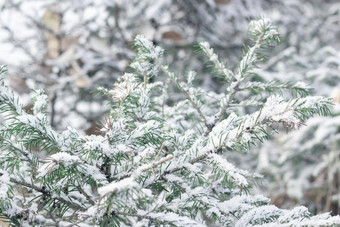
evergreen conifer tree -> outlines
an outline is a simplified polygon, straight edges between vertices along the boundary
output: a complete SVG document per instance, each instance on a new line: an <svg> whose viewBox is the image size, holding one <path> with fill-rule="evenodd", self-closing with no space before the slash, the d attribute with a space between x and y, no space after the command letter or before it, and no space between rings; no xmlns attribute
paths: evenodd
<svg viewBox="0 0 340 227"><path fill-rule="evenodd" d="M62 132L55 131L48 123L47 112L47 97L42 90L36 90L32 108L29 112L23 109L19 99L4 82L5 67L1 67L0 109L5 119L1 129L0 178L0 211L2 216L14 225L73 226L121 226L125 225L142 226L172 225L177 226L206 226L212 224L226 226L291 226L295 225L314 226L335 226L340 224L340 217L327 214L312 216L305 207L298 207L291 210L280 209L270 204L269 198L248 193L259 175L237 167L228 161L228 150L243 151L249 149L250 145L267 138L278 124L290 129L300 128L304 121L316 113L326 116L329 112L330 99L318 96L307 96L307 90L302 86L277 83L253 82L253 71L263 59L263 50L274 46L278 40L278 33L267 17L249 22L249 33L252 43L246 50L235 71L229 70L206 41L198 44L199 48L207 57L207 63L213 67L214 74L222 79L228 88L221 94L206 91L195 86L195 71L188 71L185 81L171 70L163 58L164 50L140 35L135 38L136 58L130 65L134 72L124 74L114 85L112 89L98 88L110 99L111 109L101 130L101 135L84 136L75 129L69 128ZM175 86L183 98L178 101L172 100L170 86ZM286 89L293 92L294 98L285 99L281 91ZM252 111L248 114L242 113L238 107L247 107Z"/></svg>

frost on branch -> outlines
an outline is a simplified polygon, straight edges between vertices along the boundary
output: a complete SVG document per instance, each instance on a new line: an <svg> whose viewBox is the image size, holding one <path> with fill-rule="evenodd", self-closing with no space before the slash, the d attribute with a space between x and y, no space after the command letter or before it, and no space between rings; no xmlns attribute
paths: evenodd
<svg viewBox="0 0 340 227"><path fill-rule="evenodd" d="M34 115L38 115L39 112L43 112L42 113L46 112L46 111L48 104L48 98L46 94L44 94L44 91L40 89L40 90L35 91L36 95L33 98L33 104L34 102L33 111Z"/></svg>
<svg viewBox="0 0 340 227"><path fill-rule="evenodd" d="M210 62L212 62L218 73L223 76L226 81L229 82L234 78L231 77L234 77L233 72L227 69L225 65L219 60L217 55L211 47L210 49L210 46L208 42L202 42L198 44L200 48L208 58Z"/></svg>
<svg viewBox="0 0 340 227"><path fill-rule="evenodd" d="M250 190L259 175L237 167L228 157L228 150L246 151L250 145L265 140L278 124L290 129L295 129L304 124L304 120L316 113L327 114L329 101L325 98L306 96L307 89L302 86L257 81L255 94L249 92L251 83L255 84L252 77L256 64L262 61L261 48L270 46L275 43L277 35L269 20L264 18L251 23L249 31L253 37L254 44L248 48L234 73L222 63L207 43L201 43L201 48L218 72L226 78L226 90L219 94L195 87L195 72L189 71L186 81L163 62L164 50L141 36L136 37L137 56L131 67L136 71L124 74L111 89L100 88L112 104L110 112L103 122L100 135L85 136L70 127L61 133L54 130L46 123L46 98L42 91L37 91L32 112L23 110L18 99L2 81L0 89L0 110L8 116L1 130L0 181L6 186L0 186L5 192L0 195L6 199L0 201L0 212L15 225L22 222L33 225L60 224L72 226L79 224L101 226L120 226L124 225L155 226L165 225L184 226L202 226L217 225L226 226L275 225L313 220L322 223L340 223L339 217L331 217L327 215L312 217L305 208L297 208L290 211L273 207L268 199L260 195L251 195ZM299 89L294 99L284 98L281 92L284 88L289 91ZM181 93L174 99L168 98L174 96L172 85ZM242 105L253 106L248 112L240 111ZM24 218L27 212L30 218ZM12 187L17 192L12 194Z"/></svg>

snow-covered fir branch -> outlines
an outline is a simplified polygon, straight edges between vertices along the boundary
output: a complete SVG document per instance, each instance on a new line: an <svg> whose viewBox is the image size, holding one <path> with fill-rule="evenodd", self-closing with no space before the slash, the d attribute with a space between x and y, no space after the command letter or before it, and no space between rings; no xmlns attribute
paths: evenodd
<svg viewBox="0 0 340 227"><path fill-rule="evenodd" d="M239 168L228 160L228 150L246 151L251 144L264 141L279 123L290 130L298 128L313 114L328 114L329 99L321 97L306 96L307 88L300 85L257 83L251 81L253 70L262 59L261 48L276 43L278 34L268 18L262 18L250 23L249 31L254 43L245 53L234 73L228 69L206 43L200 45L218 71L226 77L227 88L223 94L213 94L203 89L194 87L195 72L189 72L186 81L169 69L163 58L164 50L142 36L136 36L137 57L131 66L136 72L124 74L111 89L99 88L109 99L112 106L110 112L102 126L101 135L84 136L76 130L69 128L62 132L55 131L48 124L46 113L47 98L41 90L36 91L32 111L24 110L17 96L10 90L1 77L0 96L0 110L7 116L1 130L0 179L0 213L15 225L45 225L70 226L80 224L84 226L157 226L162 225L185 226L207 226L211 225L234 226L282 226L293 225L302 221L308 225L313 222L319 225L340 224L339 216L332 217L328 214L313 216L303 207L287 210L276 208L265 196L249 194L252 182L261 176ZM171 84L182 93L182 99L174 103L168 104ZM240 114L234 107L247 103L255 107L251 113ZM259 95L263 93L262 100L254 100L249 93L239 94L251 88L253 82ZM280 89L298 89L295 99L284 99ZM6 71L2 67L1 76Z"/></svg>

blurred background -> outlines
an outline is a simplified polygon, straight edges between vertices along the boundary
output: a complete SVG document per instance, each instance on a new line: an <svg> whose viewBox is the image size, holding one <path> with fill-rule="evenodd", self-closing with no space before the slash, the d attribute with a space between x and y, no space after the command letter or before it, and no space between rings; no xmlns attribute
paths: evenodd
<svg viewBox="0 0 340 227"><path fill-rule="evenodd" d="M222 92L225 88L204 65L204 57L195 53L197 41L208 41L231 70L237 67L237 61L241 58L244 45L249 43L247 36L247 28L250 20L264 16L270 18L279 29L281 42L278 47L268 52L268 58L254 74L254 80L287 82L293 84L302 80L312 88L311 94L332 97L334 102L331 116L325 117L316 116L297 131L279 133L263 144L256 146L245 154L229 152L228 159L233 159L240 167L261 173L265 178L253 189L271 198L273 204L283 208L290 208L299 204L307 206L311 212L318 213L332 210L332 214L340 214L340 17L340 0L188 0L95 0L0 0L0 65L4 64L8 65L8 78L10 85L21 97L27 110L32 106L30 99L34 94L33 89L44 89L50 98L49 123L57 130L62 130L69 126L76 128L89 135L99 133L98 128L109 108L105 99L93 91L100 86L111 88L116 78L129 70L128 65L135 55L132 45L135 35L142 34L165 49L167 61L178 74L184 76L190 69L198 72L198 84L211 91Z"/></svg>

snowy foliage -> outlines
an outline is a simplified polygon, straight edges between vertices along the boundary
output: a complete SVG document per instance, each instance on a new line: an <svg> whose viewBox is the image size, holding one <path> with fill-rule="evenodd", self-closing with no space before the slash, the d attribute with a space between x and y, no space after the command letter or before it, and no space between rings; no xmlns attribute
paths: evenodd
<svg viewBox="0 0 340 227"><path fill-rule="evenodd" d="M299 18L296 31L281 39L287 45L268 60L261 68L256 70L257 75L266 80L271 80L294 84L303 88L310 88L311 94L331 97L333 102L331 109L332 114L328 116L318 116L306 121L304 126L293 132L289 133L283 132L275 136L264 144L262 148L258 147L252 150L253 157L238 157L249 168L259 171L266 176L266 183L262 185L262 191L266 191L267 195L271 197L274 204L280 207L291 208L298 204L306 206L312 213L317 214L327 211L333 214L339 214L340 207L339 198L339 151L340 147L339 136L339 88L340 84L339 57L339 43L334 34L339 34L339 27L334 27L339 20L339 6L338 1L319 2L315 1L299 1L302 3L295 6L300 9L304 8L309 16L303 17L297 12L289 14L289 18ZM302 79L307 85L300 84ZM330 36L323 36L327 32ZM256 86L256 89L263 89Z"/></svg>
<svg viewBox="0 0 340 227"><path fill-rule="evenodd" d="M129 66L138 67L138 63L133 66L129 64L135 55L130 46L136 35L141 34L161 45L166 47L168 53L167 60L177 74L186 74L188 68L193 69L199 73L196 83L201 83L206 89L223 92L218 79L210 77L199 56L192 53L193 44L204 40L209 42L219 56L227 60L229 66L224 68L230 70L235 65L241 55L246 37L245 33L249 20L264 15L273 19L275 23L282 26L281 32L284 37L289 36L292 42L281 46L291 47L298 39L306 40L300 37L313 32L308 28L299 29L303 25L310 25L312 18L310 11L313 7L311 1L291 0L287 1L219 0L190 0L186 1L176 0L142 0L117 1L97 0L68 1L50 0L3 0L0 4L1 11L0 18L0 48L4 51L0 58L0 64L8 64L10 68L10 83L17 84L13 89L21 95L24 106L31 106L30 98L32 89L44 89L50 100L49 105L51 112L48 119L54 128L61 130L69 125L78 129L90 131L107 109L101 98L89 92L99 86L109 87ZM331 24L329 29L333 29L333 18L326 22ZM317 21L312 25L317 25L321 23ZM73 120L64 122L64 118ZM274 31L267 35L274 35ZM262 22L263 26L269 25ZM178 96L172 98L177 100Z"/></svg>
<svg viewBox="0 0 340 227"><path fill-rule="evenodd" d="M313 216L303 207L287 210L277 208L265 197L249 193L254 181L261 176L238 168L228 160L228 150L244 151L258 141L262 142L278 124L290 129L296 129L315 113L328 114L329 99L321 97L301 97L297 91L295 98L286 99L277 91L282 89L293 90L297 87L306 95L307 91L303 86L283 84L277 84L268 90L273 95L267 96L259 88L258 99L255 106L246 85L251 82L253 71L262 59L262 49L276 45L278 34L267 17L250 22L249 34L253 42L251 46L247 47L237 69L233 72L227 69L205 42L199 46L220 73L226 73L226 90L212 99L209 91L194 87L195 73L190 71L187 84L164 63L164 50L142 36L136 36L137 57L132 65L136 72L123 75L111 89L99 88L107 96L111 105L110 112L102 126L101 135L84 136L75 129L69 128L62 132L55 131L46 123L46 98L41 90L36 91L32 111L23 110L18 98L1 80L0 99L0 109L6 119L1 129L0 177L1 189L0 211L3 216L15 225L31 224L68 226L80 224L84 226L115 226L124 225L147 226L169 225L182 226L207 226L211 224L237 226L265 225L284 226L300 223L323 225L340 224L340 218L327 215ZM173 103L167 102L172 94L170 88L173 84L181 93L181 99ZM239 114L234 106L240 104L254 107L252 114ZM264 91L270 85L263 83Z"/></svg>

